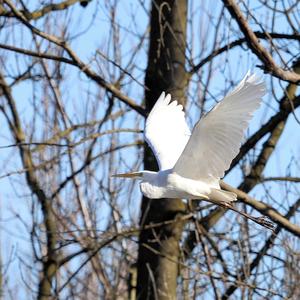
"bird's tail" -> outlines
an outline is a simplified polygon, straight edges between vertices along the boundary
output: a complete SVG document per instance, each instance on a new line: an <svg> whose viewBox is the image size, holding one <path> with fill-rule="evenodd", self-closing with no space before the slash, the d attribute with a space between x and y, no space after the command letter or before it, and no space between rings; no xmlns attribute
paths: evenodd
<svg viewBox="0 0 300 300"><path fill-rule="evenodd" d="M212 202L218 203L223 202L230 203L237 200L237 196L235 193L223 190L212 188L211 187L211 192L209 195L210 200L212 200Z"/></svg>

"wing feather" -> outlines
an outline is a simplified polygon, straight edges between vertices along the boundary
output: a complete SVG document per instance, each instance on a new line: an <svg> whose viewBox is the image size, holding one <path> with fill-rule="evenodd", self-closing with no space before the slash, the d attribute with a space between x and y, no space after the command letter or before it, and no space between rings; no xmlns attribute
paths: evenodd
<svg viewBox="0 0 300 300"><path fill-rule="evenodd" d="M146 121L144 133L145 139L154 153L158 162L160 170L172 169L186 145L189 139L191 133L185 120L185 116L182 105L178 105L176 100L171 102L171 95L169 94L165 96L165 93L163 92L152 109Z"/></svg>
<svg viewBox="0 0 300 300"><path fill-rule="evenodd" d="M220 102L205 116L195 125L190 138L182 154L176 163L173 170L180 175L184 177L214 183L220 178L224 177L224 173L229 167L234 157L238 154L244 134L245 129L247 128L255 110L260 106L261 100L266 91L264 82L260 82L259 78L248 73L238 86Z"/></svg>

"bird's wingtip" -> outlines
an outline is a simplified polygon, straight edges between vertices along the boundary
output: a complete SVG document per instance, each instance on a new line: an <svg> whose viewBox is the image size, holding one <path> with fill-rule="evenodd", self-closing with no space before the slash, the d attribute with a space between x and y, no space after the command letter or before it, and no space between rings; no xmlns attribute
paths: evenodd
<svg viewBox="0 0 300 300"><path fill-rule="evenodd" d="M260 83L264 81L264 80L263 76L255 72L250 69L248 69L248 70L242 81L243 82L256 83Z"/></svg>
<svg viewBox="0 0 300 300"><path fill-rule="evenodd" d="M157 101L157 102L162 101L165 99L165 91L162 91Z"/></svg>

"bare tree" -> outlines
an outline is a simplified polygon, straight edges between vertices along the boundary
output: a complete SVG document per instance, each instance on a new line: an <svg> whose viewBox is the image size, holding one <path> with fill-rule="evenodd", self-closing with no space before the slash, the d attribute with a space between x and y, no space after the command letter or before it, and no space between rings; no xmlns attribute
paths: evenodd
<svg viewBox="0 0 300 300"><path fill-rule="evenodd" d="M300 4L296 1L196 1L178 0L128 1L84 1L80 0L46 1L3 0L0 4L0 72L1 150L0 241L0 299L26 298L49 299L229 299L298 299L300 226L298 221L300 200L299 185L299 120L297 108L300 104L300 96L297 88L300 81L299 44ZM142 200L137 184L109 177L114 173L142 168L153 170L157 169L155 158L142 138L144 120L162 91L168 92L185 107L188 122L192 125L229 91L234 87L248 68L261 68L269 90L262 107L256 116L239 153L221 184L223 188L235 192L239 200L234 207L220 207L201 201L185 201L181 199ZM273 230L268 229L271 221L274 226Z"/></svg>

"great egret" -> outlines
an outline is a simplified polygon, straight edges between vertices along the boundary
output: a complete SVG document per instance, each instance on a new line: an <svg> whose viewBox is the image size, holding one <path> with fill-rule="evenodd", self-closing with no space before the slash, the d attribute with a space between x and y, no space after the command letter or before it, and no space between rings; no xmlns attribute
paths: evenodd
<svg viewBox="0 0 300 300"><path fill-rule="evenodd" d="M162 93L150 113L146 121L144 133L145 139L154 153L159 165L159 172L144 171L113 175L115 177L141 179L140 187L141 191L146 197L154 199L166 198L200 199L218 203L230 203L236 200L237 194L220 189L219 180L224 176L224 172L229 168L234 157L238 154L245 130L248 126L254 112L260 105L262 98L266 91L264 83L249 72L234 90L230 93L196 124L191 134L186 122L182 105L178 105L176 100L171 102L171 95Z"/></svg>

